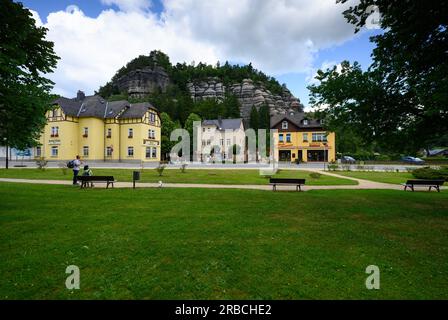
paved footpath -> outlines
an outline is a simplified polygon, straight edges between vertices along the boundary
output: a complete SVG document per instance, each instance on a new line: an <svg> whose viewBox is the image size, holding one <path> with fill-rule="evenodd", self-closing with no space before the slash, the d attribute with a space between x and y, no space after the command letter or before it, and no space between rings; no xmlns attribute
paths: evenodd
<svg viewBox="0 0 448 320"><path fill-rule="evenodd" d="M330 185L318 186L306 185L301 188L305 191L312 190L323 190L340 189L345 190L374 189L401 190L404 188L399 185L375 182L366 180L343 176L334 173L324 172L320 170L309 170L314 171L327 175L345 179L357 181L359 185ZM163 188L196 188L219 189L242 189L265 190L272 190L272 186L268 185L241 185L219 184L195 184L173 183L163 183ZM65 180L44 180L22 179L18 179L0 178L0 182L28 183L33 184L71 185L71 181ZM136 183L136 187L141 188L159 188L159 183ZM132 188L132 182L115 182L115 188ZM287 191L295 190L295 186L278 186L278 191L284 190ZM103 183L97 185L94 187L104 187Z"/></svg>

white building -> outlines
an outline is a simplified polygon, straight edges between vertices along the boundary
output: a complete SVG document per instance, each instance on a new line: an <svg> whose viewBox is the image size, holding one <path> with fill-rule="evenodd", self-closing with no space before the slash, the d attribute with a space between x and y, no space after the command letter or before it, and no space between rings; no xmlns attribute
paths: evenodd
<svg viewBox="0 0 448 320"><path fill-rule="evenodd" d="M219 119L215 120L205 120L201 122L201 126L198 128L195 154L198 161L207 163L215 161L219 162L224 160L229 161L236 161L241 162L245 160L245 131L243 121L242 119ZM235 149L236 153L234 156L234 150Z"/></svg>

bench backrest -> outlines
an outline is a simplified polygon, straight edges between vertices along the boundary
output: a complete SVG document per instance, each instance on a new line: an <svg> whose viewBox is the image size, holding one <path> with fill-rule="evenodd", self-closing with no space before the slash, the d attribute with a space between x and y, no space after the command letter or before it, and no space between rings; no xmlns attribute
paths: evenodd
<svg viewBox="0 0 448 320"><path fill-rule="evenodd" d="M81 181L114 181L114 177L112 176L81 176L77 178Z"/></svg>
<svg viewBox="0 0 448 320"><path fill-rule="evenodd" d="M421 179L423 180L408 180L406 183L406 184L411 185L438 185L440 186L444 184L444 180L425 180Z"/></svg>
<svg viewBox="0 0 448 320"><path fill-rule="evenodd" d="M282 184L280 183L289 184L305 184L305 179L284 178L283 178L270 178L270 183L273 184Z"/></svg>

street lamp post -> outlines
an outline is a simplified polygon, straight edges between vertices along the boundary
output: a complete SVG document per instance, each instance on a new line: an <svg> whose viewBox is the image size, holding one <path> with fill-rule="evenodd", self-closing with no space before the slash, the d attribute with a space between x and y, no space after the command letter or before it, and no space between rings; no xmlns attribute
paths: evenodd
<svg viewBox="0 0 448 320"><path fill-rule="evenodd" d="M327 143L322 144L324 145L324 171L326 171L326 166L327 168L326 164L328 159L327 147Z"/></svg>
<svg viewBox="0 0 448 320"><path fill-rule="evenodd" d="M7 139L5 136L4 139L6 150L5 157L6 169L9 169L9 153Z"/></svg>

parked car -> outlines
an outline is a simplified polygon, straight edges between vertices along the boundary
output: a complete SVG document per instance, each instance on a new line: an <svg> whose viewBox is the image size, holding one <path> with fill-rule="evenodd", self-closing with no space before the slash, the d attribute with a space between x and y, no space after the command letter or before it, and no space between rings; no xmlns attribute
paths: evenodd
<svg viewBox="0 0 448 320"><path fill-rule="evenodd" d="M404 156L406 157L402 157L401 161L406 163L420 165L425 163L425 161L419 158L408 156Z"/></svg>
<svg viewBox="0 0 448 320"><path fill-rule="evenodd" d="M355 164L356 160L352 157L348 156L344 156L341 158L341 162L343 163L350 164Z"/></svg>

